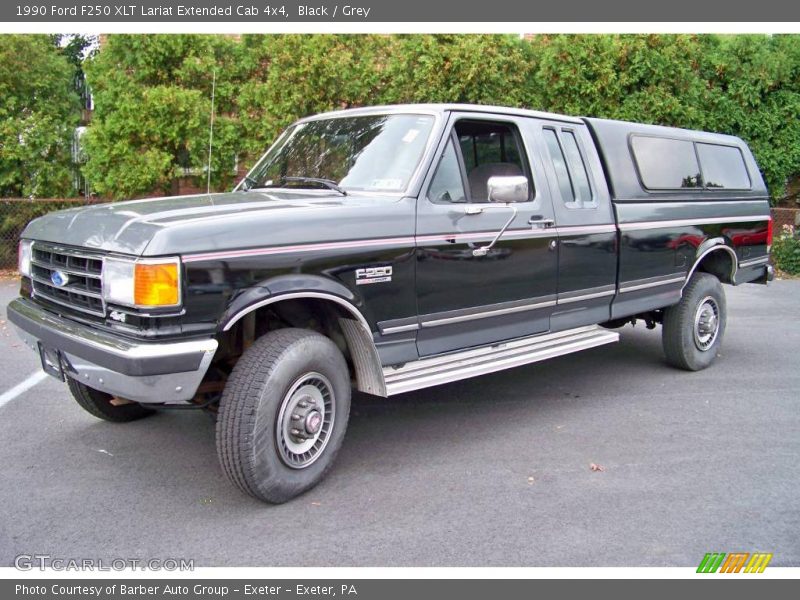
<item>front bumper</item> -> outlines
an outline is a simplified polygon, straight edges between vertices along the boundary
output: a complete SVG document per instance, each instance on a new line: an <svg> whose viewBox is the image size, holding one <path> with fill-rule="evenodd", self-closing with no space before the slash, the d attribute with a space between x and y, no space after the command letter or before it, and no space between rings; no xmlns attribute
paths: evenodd
<svg viewBox="0 0 800 600"><path fill-rule="evenodd" d="M180 342L139 342L112 335L60 317L25 298L17 298L10 303L7 310L8 320L17 328L22 340L38 353L40 345L60 351L65 374L92 388L123 398L138 402L166 404L184 402L193 398L212 360L218 345L217 341L211 338Z"/></svg>

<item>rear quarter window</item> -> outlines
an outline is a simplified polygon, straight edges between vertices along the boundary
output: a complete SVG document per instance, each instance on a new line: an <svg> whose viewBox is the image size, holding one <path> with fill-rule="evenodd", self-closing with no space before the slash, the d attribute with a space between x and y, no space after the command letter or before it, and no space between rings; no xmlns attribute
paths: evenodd
<svg viewBox="0 0 800 600"><path fill-rule="evenodd" d="M655 191L672 191L692 189L721 190L748 190L753 187L742 152L737 146L645 135L632 135L630 139L630 148L641 183L646 190Z"/></svg>
<svg viewBox="0 0 800 600"><path fill-rule="evenodd" d="M697 143L696 145L704 180L705 187L709 188L736 189L750 189L752 184L741 151L738 147L703 143Z"/></svg>
<svg viewBox="0 0 800 600"><path fill-rule="evenodd" d="M658 137L640 136L631 136L630 144L634 159L641 181L645 188L652 190L674 190L698 188L702 188L702 180L700 168L692 141Z"/></svg>

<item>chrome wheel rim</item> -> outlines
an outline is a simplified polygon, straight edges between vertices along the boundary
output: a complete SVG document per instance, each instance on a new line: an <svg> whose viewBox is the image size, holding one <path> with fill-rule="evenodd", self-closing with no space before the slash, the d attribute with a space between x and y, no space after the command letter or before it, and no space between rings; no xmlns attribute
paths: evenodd
<svg viewBox="0 0 800 600"><path fill-rule="evenodd" d="M714 343L718 335L720 324L720 313L718 303L714 298L709 296L703 299L699 304L695 314L694 323L694 340L698 349L702 351L707 351Z"/></svg>
<svg viewBox="0 0 800 600"><path fill-rule="evenodd" d="M282 461L291 468L300 469L308 467L320 457L330 438L335 416L335 400L332 386L326 377L316 372L312 372L303 375L292 384L283 399L276 424L276 443Z"/></svg>

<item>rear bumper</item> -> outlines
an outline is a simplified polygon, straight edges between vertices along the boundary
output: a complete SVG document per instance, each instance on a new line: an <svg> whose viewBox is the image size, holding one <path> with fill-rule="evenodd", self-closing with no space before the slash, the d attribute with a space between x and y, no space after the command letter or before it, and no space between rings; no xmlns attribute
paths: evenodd
<svg viewBox="0 0 800 600"><path fill-rule="evenodd" d="M775 275L774 271L774 267L771 265L767 265L766 269L765 278L765 282L770 282L774 280Z"/></svg>
<svg viewBox="0 0 800 600"><path fill-rule="evenodd" d="M179 342L139 342L112 335L60 317L23 298L17 298L10 303L7 310L8 319L17 329L22 340L38 353L40 344L61 352L65 374L93 388L124 398L144 403L172 403L190 400L195 394L210 364L218 345L216 340L212 338Z"/></svg>

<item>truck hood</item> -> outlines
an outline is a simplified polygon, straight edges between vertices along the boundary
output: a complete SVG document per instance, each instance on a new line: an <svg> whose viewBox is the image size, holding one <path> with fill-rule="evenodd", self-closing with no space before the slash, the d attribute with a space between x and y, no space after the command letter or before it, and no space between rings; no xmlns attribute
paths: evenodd
<svg viewBox="0 0 800 600"><path fill-rule="evenodd" d="M33 220L23 231L23 238L139 256L179 254L333 239L346 235L362 238L376 219L376 206L390 207L398 204L398 197L342 195L334 192L304 191L259 191L193 195L129 201L95 205L55 212Z"/></svg>

